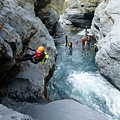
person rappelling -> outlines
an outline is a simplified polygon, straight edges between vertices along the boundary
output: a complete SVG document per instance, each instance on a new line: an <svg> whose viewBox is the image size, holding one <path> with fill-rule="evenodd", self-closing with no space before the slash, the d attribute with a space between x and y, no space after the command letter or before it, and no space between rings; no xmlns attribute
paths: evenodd
<svg viewBox="0 0 120 120"><path fill-rule="evenodd" d="M44 51L44 47L43 46L39 46L41 47L37 47L39 48L36 50L32 48L28 47L26 48L31 49L29 50L36 52L33 54L26 54L21 57L22 58L17 57L16 60L18 62L30 60L32 63L36 64L40 62L43 64L45 63L46 59L48 59L49 55Z"/></svg>

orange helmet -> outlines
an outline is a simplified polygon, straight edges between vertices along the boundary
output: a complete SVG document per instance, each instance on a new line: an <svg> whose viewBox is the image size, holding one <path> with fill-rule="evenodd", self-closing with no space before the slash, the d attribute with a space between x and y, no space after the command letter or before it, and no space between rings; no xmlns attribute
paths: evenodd
<svg viewBox="0 0 120 120"><path fill-rule="evenodd" d="M44 48L45 47L42 46L38 47L37 51L38 53L43 52L44 52Z"/></svg>

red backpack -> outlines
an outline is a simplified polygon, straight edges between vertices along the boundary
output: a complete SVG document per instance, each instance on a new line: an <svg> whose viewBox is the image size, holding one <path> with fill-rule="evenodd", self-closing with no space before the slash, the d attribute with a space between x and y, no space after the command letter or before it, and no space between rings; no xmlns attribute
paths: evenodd
<svg viewBox="0 0 120 120"><path fill-rule="evenodd" d="M82 43L85 43L86 39L87 38L83 38L82 41Z"/></svg>

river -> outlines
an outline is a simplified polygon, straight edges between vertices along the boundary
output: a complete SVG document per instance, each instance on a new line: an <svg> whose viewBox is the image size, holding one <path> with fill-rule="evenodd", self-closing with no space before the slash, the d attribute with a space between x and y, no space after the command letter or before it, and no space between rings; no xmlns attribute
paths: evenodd
<svg viewBox="0 0 120 120"><path fill-rule="evenodd" d="M109 83L106 78L104 78L101 74L100 76L99 70L95 63L95 54L96 54L93 49L93 45L95 42L92 38L92 40L90 47L90 49L87 45L83 50L81 40L82 36L81 36L77 33L81 30L80 29L69 26L64 26L64 28L68 37L68 41L73 41L73 47L72 51L67 47L65 45L65 37L64 35L59 38L55 39L55 41L60 41L57 44L58 55L57 57L55 69L53 76L50 80L47 85L49 99L52 100L56 100L67 99L71 98L76 100L84 104L97 111L98 111L108 117L109 120L120 120L120 92ZM76 44L76 40L78 40L78 44Z"/></svg>

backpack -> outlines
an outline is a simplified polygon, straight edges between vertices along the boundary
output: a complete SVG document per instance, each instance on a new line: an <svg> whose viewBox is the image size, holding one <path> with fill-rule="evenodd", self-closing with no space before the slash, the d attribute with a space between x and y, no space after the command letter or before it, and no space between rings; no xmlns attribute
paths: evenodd
<svg viewBox="0 0 120 120"><path fill-rule="evenodd" d="M39 62L40 62L44 59L45 55L45 53L40 53L36 52L34 55L35 60Z"/></svg>

